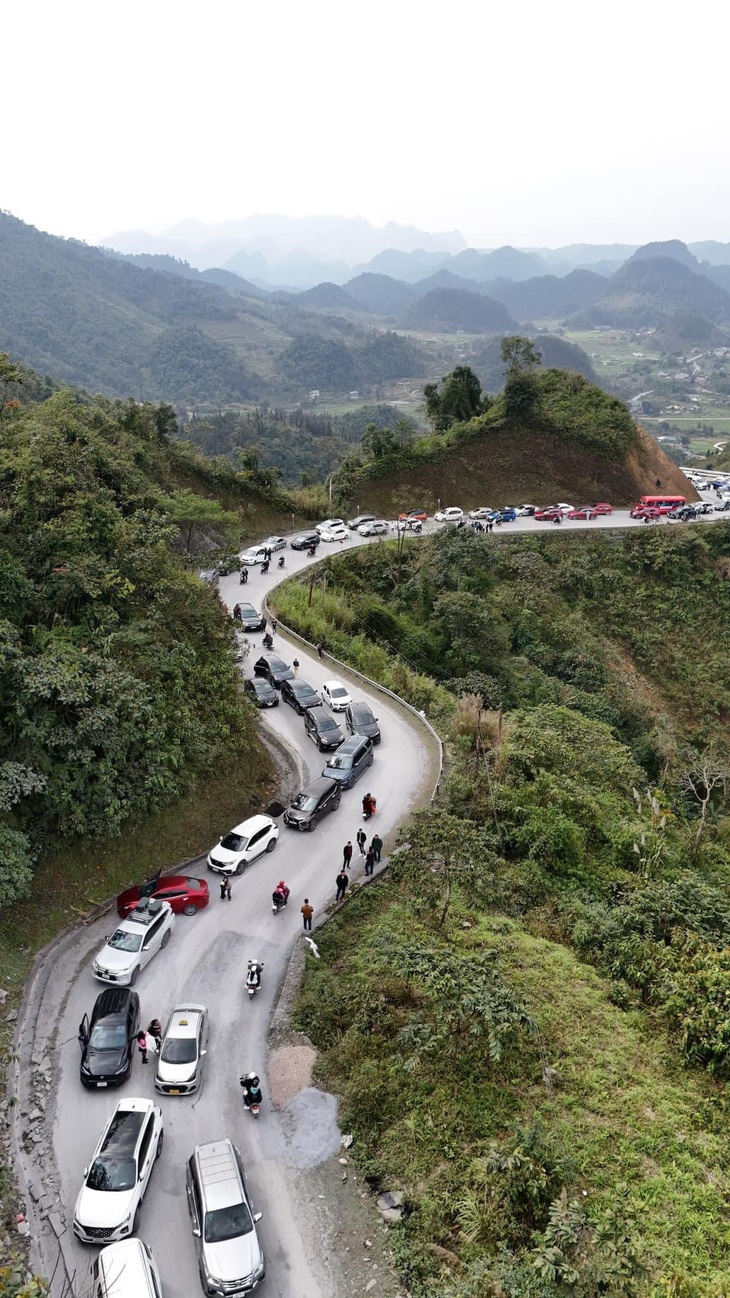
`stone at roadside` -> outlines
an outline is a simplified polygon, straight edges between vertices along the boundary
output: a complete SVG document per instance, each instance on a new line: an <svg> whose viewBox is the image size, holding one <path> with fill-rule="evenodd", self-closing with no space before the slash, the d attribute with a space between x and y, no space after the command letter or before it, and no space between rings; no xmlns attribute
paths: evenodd
<svg viewBox="0 0 730 1298"><path fill-rule="evenodd" d="M350 1134L344 1134L341 1139L341 1144L344 1149L349 1149L353 1143L354 1137Z"/></svg>
<svg viewBox="0 0 730 1298"><path fill-rule="evenodd" d="M18 1010L11 1010L6 1016L6 1022L15 1022L18 1017Z"/></svg>
<svg viewBox="0 0 730 1298"><path fill-rule="evenodd" d="M390 1223L396 1223L402 1220L405 1210L403 1201L404 1199L402 1192L395 1191L393 1192L386 1192L379 1197L377 1201L377 1207L384 1221Z"/></svg>
<svg viewBox="0 0 730 1298"><path fill-rule="evenodd" d="M371 1292L376 1286L377 1282L375 1279L371 1279L365 1287L365 1292Z"/></svg>
<svg viewBox="0 0 730 1298"><path fill-rule="evenodd" d="M7 998L8 992L4 989L0 989L0 1005L4 1004Z"/></svg>
<svg viewBox="0 0 730 1298"><path fill-rule="evenodd" d="M348 1165L348 1160L344 1157L340 1157L338 1161L341 1165L346 1166Z"/></svg>

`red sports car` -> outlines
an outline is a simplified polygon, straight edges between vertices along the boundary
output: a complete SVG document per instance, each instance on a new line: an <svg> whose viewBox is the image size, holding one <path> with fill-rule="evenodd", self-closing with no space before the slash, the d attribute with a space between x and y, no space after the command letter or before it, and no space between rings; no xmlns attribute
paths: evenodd
<svg viewBox="0 0 730 1298"><path fill-rule="evenodd" d="M645 520L648 519L656 519L662 517L662 513L658 508L652 507L644 507L638 506L630 511L630 516L635 519Z"/></svg>
<svg viewBox="0 0 730 1298"><path fill-rule="evenodd" d="M423 509L416 509L405 513L401 513L398 517L399 521L412 521L425 522L429 516L427 512Z"/></svg>
<svg viewBox="0 0 730 1298"><path fill-rule="evenodd" d="M591 507L595 515L607 515L612 513L613 509L612 505L606 502L599 502Z"/></svg>
<svg viewBox="0 0 730 1298"><path fill-rule="evenodd" d="M596 512L594 508L590 506L585 506L573 510L566 516L570 520L589 520L595 518Z"/></svg>
<svg viewBox="0 0 730 1298"><path fill-rule="evenodd" d="M562 510L557 507L550 507L543 510L537 510L534 515L534 518L539 521L553 521L557 518L562 518L563 516Z"/></svg>
<svg viewBox="0 0 730 1298"><path fill-rule="evenodd" d="M174 913L192 915L209 904L209 891L207 881L201 877L173 876L158 876L144 884L131 887L117 896L117 909L120 917L125 918L136 906L142 896L168 901Z"/></svg>

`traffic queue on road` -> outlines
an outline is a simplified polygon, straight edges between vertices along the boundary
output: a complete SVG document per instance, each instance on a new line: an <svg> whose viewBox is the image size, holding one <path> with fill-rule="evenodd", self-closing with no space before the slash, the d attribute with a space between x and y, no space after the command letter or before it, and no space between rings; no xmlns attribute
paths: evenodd
<svg viewBox="0 0 730 1298"><path fill-rule="evenodd" d="M164 1031L156 1019L143 1030L140 999L134 988L142 968L169 944L178 915L193 917L210 903L207 881L198 877L160 874L124 890L117 898L118 925L92 963L93 978L107 985L79 1026L80 1082L85 1089L113 1090L130 1081L136 1054L143 1064L156 1060L154 1091L166 1099L196 1095L202 1083L210 1036L210 1014L206 1006L192 1001L175 1005ZM144 1199L164 1143L164 1110L153 1099L134 1096L119 1100L108 1115L85 1170L74 1208L73 1229L81 1243L104 1245L91 1267L94 1294L101 1298L162 1298L161 1277L149 1246L137 1236ZM370 768L382 733L369 704L355 700L341 680L329 679L316 691L278 654L264 652L253 665L253 682L263 681L302 718L304 732L326 758L321 775L297 792L281 815L285 826L312 833L324 815L339 808L343 796ZM265 1277L265 1260L255 1227L262 1214L254 1212L247 1189L244 1162L236 1145L228 1136L193 1148L183 1176L203 1292L209 1295L251 1293ZM268 857L276 848L280 831L275 817L264 812L249 817L224 834L207 854L207 869L221 879L221 898L232 876L239 876L260 857ZM251 998L260 985L262 963L250 960L246 986ZM242 1079L245 1106L258 1116L260 1103L245 1104L254 1074ZM276 887L285 904L289 891L282 881ZM375 801L368 792L364 800L375 810Z"/></svg>

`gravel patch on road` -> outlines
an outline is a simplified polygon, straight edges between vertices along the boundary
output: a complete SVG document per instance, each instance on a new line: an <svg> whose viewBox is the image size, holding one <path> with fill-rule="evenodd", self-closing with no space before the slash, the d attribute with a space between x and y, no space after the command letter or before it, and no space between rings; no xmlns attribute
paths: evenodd
<svg viewBox="0 0 730 1298"><path fill-rule="evenodd" d="M313 1069L317 1053L313 1046L305 1044L281 1046L272 1050L269 1057L269 1080L271 1100L276 1108L282 1108L295 1098L302 1090L311 1086Z"/></svg>

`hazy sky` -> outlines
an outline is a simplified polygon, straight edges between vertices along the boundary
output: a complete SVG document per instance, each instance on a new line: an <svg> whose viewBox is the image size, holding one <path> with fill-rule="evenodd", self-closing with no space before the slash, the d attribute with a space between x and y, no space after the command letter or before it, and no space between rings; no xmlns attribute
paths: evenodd
<svg viewBox="0 0 730 1298"><path fill-rule="evenodd" d="M260 212L359 214L380 225L390 219L432 230L457 228L476 246L645 241L650 238L730 239L727 61L728 12L719 0L698 0L689 6L646 0L597 5L581 0L530 0L497 6L480 0L369 0L360 6L340 0L205 0L106 0L25 0L3 8L0 101L6 143L0 181L0 206L47 231L94 240L121 229L158 229L190 216L214 223Z"/></svg>

